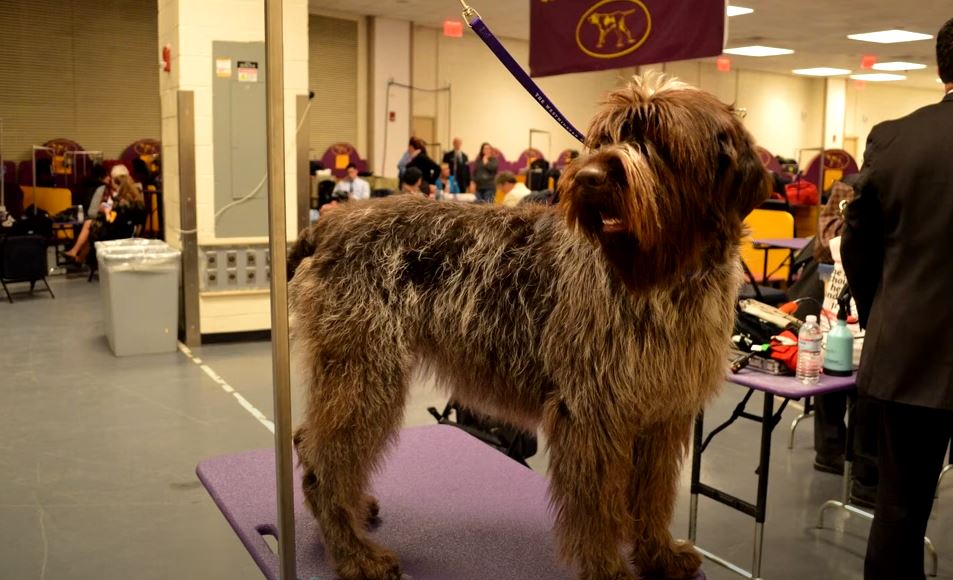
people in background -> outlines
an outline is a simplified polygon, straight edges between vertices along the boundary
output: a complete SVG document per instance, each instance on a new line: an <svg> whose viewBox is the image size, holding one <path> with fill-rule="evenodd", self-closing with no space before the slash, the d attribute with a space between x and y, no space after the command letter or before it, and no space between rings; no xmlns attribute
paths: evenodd
<svg viewBox="0 0 953 580"><path fill-rule="evenodd" d="M451 165L445 162L440 165L441 172L435 184L437 192L447 194L460 194L462 191L460 186L455 176L451 174Z"/></svg>
<svg viewBox="0 0 953 580"><path fill-rule="evenodd" d="M478 200L482 203L494 203L496 190L495 187L495 180L498 170L498 159L493 153L493 148L488 142L481 145L480 153L476 160L473 175L473 180Z"/></svg>
<svg viewBox="0 0 953 580"><path fill-rule="evenodd" d="M526 197L530 195L531 191L527 188L525 184L519 182L514 174L507 171L505 171L498 174L495 180L495 183L505 195L502 204L506 207L515 207Z"/></svg>
<svg viewBox="0 0 953 580"><path fill-rule="evenodd" d="M401 183L401 193L417 195L424 195L423 186L424 185L422 172L417 167L408 167L404 174L404 178Z"/></svg>
<svg viewBox="0 0 953 580"><path fill-rule="evenodd" d="M865 579L924 579L924 539L939 476L944 465L953 421L953 383L951 379L953 311L948 304L953 288L953 270L949 264L949 249L953 244L953 168L949 156L953 122L953 18L938 32L936 44L939 76L946 92L943 102L925 107L906 117L876 125L869 136L863 171L857 183L855 200L847 206L841 257L866 335L857 381L861 395L881 402L881 428L878 466L880 475L874 521L871 528L865 562Z"/></svg>
<svg viewBox="0 0 953 580"><path fill-rule="evenodd" d="M114 239L117 228L124 226L131 212L142 212L144 207L142 192L133 180L124 166L115 166L111 175L112 190L107 200L101 203L95 218L84 223L83 227L72 248L62 254L78 263L82 263L88 253L90 243L103 240ZM123 167L118 171L116 167Z"/></svg>
<svg viewBox="0 0 953 580"><path fill-rule="evenodd" d="M357 167L354 163L349 163L346 168L346 176L339 181L335 186L334 191L346 194L350 200L364 200L370 198L370 187L367 181L360 178Z"/></svg>
<svg viewBox="0 0 953 580"><path fill-rule="evenodd" d="M409 142L408 147L411 158L407 165L407 169L414 168L418 169L422 173L423 183L421 186L421 191L429 191L430 185L434 185L440 174L440 166L431 159L428 154L423 140L417 137L412 137Z"/></svg>
<svg viewBox="0 0 953 580"><path fill-rule="evenodd" d="M111 178L109 173L102 164L97 163L91 169L82 197L81 204L84 205L86 219L94 219L105 194L111 183Z"/></svg>
<svg viewBox="0 0 953 580"><path fill-rule="evenodd" d="M469 158L462 150L462 141L458 136L452 140L453 149L444 154L442 161L449 165L451 174L457 182L461 191L468 191L471 179L470 177Z"/></svg>

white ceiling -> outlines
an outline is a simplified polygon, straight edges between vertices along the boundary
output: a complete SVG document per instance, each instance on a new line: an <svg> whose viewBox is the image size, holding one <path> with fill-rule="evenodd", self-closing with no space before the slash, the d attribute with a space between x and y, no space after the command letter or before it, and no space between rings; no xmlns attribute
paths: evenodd
<svg viewBox="0 0 953 580"><path fill-rule="evenodd" d="M937 89L935 65L935 44L933 40L889 45L853 41L846 38L850 34L898 28L935 35L944 22L953 17L953 3L949 0L837 0L732 0L733 3L755 9L754 13L729 19L729 47L757 44L796 50L794 55L766 58L732 57L733 68L788 73L793 69L825 66L852 69L859 73L863 55L875 55L879 62L898 60L928 64L927 70L908 72L908 80L897 84ZM310 0L311 11L330 11L390 17L438 27L448 18L460 19L460 0ZM529 0L468 0L498 36L529 39Z"/></svg>

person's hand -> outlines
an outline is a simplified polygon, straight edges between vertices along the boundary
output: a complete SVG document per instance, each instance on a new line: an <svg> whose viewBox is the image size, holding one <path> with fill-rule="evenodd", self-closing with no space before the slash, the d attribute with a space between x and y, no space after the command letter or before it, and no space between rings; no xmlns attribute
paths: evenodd
<svg viewBox="0 0 953 580"><path fill-rule="evenodd" d="M429 193L432 195L436 194L437 190L436 185L432 184L430 185L429 186Z"/></svg>

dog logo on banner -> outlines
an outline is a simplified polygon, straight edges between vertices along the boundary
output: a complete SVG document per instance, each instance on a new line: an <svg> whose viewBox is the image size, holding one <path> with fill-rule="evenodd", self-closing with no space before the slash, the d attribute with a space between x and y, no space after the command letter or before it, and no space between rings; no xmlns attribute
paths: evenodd
<svg viewBox="0 0 953 580"><path fill-rule="evenodd" d="M618 58L632 53L645 43L651 33L652 23L651 15L646 5L640 0L601 0L589 8L581 17L576 28L576 41L579 48L586 54L594 58L607 59Z"/></svg>

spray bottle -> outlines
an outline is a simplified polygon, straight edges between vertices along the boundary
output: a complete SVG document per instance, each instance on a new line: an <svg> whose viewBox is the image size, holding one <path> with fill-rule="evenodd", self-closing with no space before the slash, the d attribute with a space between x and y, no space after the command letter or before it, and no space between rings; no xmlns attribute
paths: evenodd
<svg viewBox="0 0 953 580"><path fill-rule="evenodd" d="M829 331L827 339L827 348L824 360L823 369L824 373L831 376L851 376L853 372L853 345L854 339L853 334L847 326L847 320L850 314L850 306L851 296L849 288L845 287L838 299L839 308L836 322L833 328Z"/></svg>

